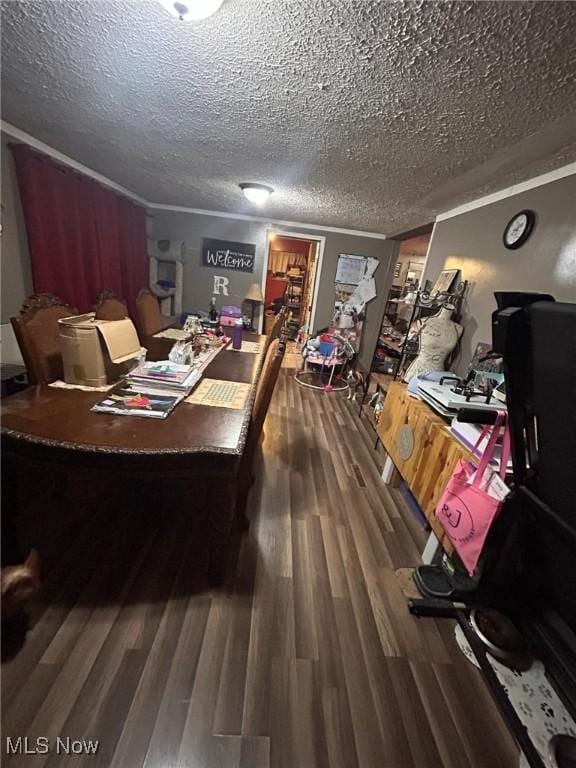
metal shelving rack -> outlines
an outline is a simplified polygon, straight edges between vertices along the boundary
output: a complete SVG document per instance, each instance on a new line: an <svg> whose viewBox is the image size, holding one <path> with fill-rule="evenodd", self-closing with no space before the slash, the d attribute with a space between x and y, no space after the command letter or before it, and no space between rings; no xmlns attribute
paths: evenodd
<svg viewBox="0 0 576 768"><path fill-rule="evenodd" d="M461 318L463 302L469 282L465 280L460 282L456 290L449 292L440 292L433 294L420 289L415 292L416 296L411 315L407 325L408 330L400 347L400 355L394 376L395 380L406 371L409 363L418 355L418 344L408 339L410 329L415 321L435 315L445 303L449 303L455 307L454 316L457 323ZM458 344L446 360L448 366L452 363L459 349Z"/></svg>
<svg viewBox="0 0 576 768"><path fill-rule="evenodd" d="M372 370L379 373L388 374L397 379L407 368L410 362L417 356L419 349L417 340L409 339L409 332L415 322L437 313L443 305L449 301L455 307L454 318L457 322L461 319L463 303L468 285L468 281L462 281L456 291L431 294L420 289L414 292L415 296L404 334L396 333L397 338L386 339L382 337L385 322L384 318L376 348L383 348L386 355L394 364L390 363L383 369L374 367L377 353L375 351ZM448 365L452 362L457 351L458 347L447 360Z"/></svg>
<svg viewBox="0 0 576 768"><path fill-rule="evenodd" d="M412 325L416 320L433 315L449 300L455 308L454 316L457 322L461 319L463 303L468 285L468 281L462 281L454 292L441 292L433 295L426 291L420 290L415 291L416 297L407 327L407 331L401 344L397 345L398 358L394 373L390 374L378 372L373 370L367 373L364 390L359 407L359 417L366 416L368 422L377 435L377 426L374 421L371 409L366 400L371 394L380 393L383 399L386 395L389 383L399 378L418 353L418 345L408 340L408 333ZM458 352L459 344L447 359L448 366L451 364ZM371 382L376 382L375 392L369 392ZM378 445L380 439L376 435L375 449Z"/></svg>
<svg viewBox="0 0 576 768"><path fill-rule="evenodd" d="M304 302L304 291L306 276L306 270L301 269L299 276L287 274L288 282L288 286L286 294L286 305L288 313L287 325L289 338L295 339L301 325Z"/></svg>

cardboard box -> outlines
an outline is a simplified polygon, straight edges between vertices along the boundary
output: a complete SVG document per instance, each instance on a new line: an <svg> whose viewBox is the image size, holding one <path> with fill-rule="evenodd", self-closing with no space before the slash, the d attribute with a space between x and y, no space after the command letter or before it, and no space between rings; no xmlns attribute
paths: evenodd
<svg viewBox="0 0 576 768"><path fill-rule="evenodd" d="M102 386L116 382L131 370L140 354L140 344L135 327L129 318L115 321L95 320L95 312L58 319L65 380L68 383L89 386Z"/></svg>

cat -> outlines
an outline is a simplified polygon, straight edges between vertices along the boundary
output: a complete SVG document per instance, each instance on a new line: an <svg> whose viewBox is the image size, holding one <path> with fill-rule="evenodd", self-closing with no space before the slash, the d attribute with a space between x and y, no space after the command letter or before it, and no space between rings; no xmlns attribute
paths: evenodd
<svg viewBox="0 0 576 768"><path fill-rule="evenodd" d="M350 370L347 375L346 380L349 389L348 400L355 402L359 389L364 395L365 387L365 376L358 371Z"/></svg>
<svg viewBox="0 0 576 768"><path fill-rule="evenodd" d="M8 620L19 613L23 605L40 587L40 559L37 551L32 549L25 562L20 564L3 567L0 575L2 620Z"/></svg>

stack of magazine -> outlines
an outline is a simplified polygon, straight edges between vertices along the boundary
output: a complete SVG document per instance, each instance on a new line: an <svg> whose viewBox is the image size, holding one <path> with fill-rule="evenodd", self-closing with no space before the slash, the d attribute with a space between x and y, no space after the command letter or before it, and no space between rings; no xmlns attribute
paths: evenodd
<svg viewBox="0 0 576 768"><path fill-rule="evenodd" d="M145 362L132 371L125 382L119 387L111 391L106 398L93 406L92 411L112 414L141 416L162 419L167 417L175 407L179 403L188 395L201 377L201 372L192 366L175 364L169 361Z"/></svg>
<svg viewBox="0 0 576 768"><path fill-rule="evenodd" d="M201 377L201 373L194 366L177 364L170 361L161 361L157 362L145 362L132 370L127 379L135 386L151 386L161 389L167 389L185 394L189 393Z"/></svg>

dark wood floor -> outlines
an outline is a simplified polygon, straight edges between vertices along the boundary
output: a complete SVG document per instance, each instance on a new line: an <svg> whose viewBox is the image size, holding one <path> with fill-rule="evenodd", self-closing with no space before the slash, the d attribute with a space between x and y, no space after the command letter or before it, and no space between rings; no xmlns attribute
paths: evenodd
<svg viewBox="0 0 576 768"><path fill-rule="evenodd" d="M295 385L289 368L284 368L273 399L251 504L252 525L249 534L239 538L226 590L208 592L200 577L204 543L178 505L162 516L121 503L113 513L103 510L89 518L69 508L65 532L57 528L46 505L40 530L49 567L43 592L31 607L31 626L22 649L3 665L3 735L100 740L97 756L4 756L4 765L223 768L514 768L518 755L476 670L456 650L451 622L412 619L395 576L395 568L416 565L425 537L395 491L390 491L380 482L372 434L364 431L344 397L308 391Z"/></svg>

